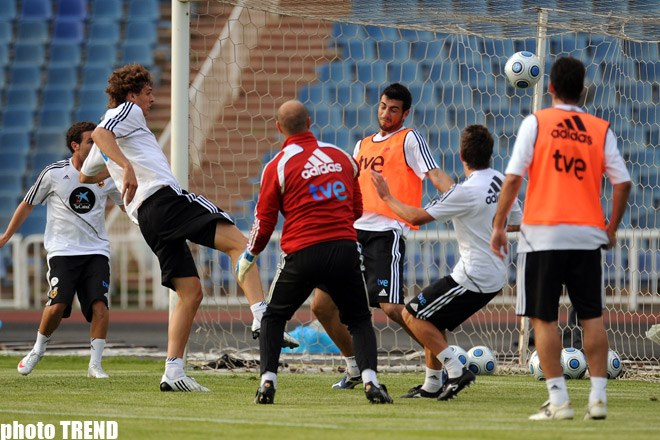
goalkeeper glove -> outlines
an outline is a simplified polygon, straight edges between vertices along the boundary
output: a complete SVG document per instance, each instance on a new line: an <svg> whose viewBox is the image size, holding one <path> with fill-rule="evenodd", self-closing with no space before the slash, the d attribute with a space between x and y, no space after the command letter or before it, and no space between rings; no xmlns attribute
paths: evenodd
<svg viewBox="0 0 660 440"><path fill-rule="evenodd" d="M252 267L256 262L257 255L253 255L246 249L240 256L236 264L236 273L238 281L242 283L244 280L246 274Z"/></svg>

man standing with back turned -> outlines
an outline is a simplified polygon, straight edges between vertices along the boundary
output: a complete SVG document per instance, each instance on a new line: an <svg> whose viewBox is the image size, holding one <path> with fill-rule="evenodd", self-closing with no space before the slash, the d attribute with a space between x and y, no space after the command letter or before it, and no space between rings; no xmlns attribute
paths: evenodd
<svg viewBox="0 0 660 440"><path fill-rule="evenodd" d="M265 248L276 225L280 210L285 218L281 239L282 258L270 291L268 305L263 317L260 340L261 382L255 397L256 404L272 404L274 399L281 342L285 324L319 284L323 284L339 310L341 322L347 326L355 346L357 364L365 387L365 394L370 403L393 403L384 385L379 385L376 374L377 366L377 343L372 324L361 266L361 256L353 222L362 215L362 199L358 180L359 168L354 159L335 145L319 142L309 130L311 122L307 108L301 102L293 100L283 103L277 113L277 127L286 139L281 151L264 168L259 196L249 242L236 267L238 280L242 280L256 261L256 256Z"/></svg>
<svg viewBox="0 0 660 440"><path fill-rule="evenodd" d="M491 239L491 250L503 259L507 248L505 219L518 193L525 172L529 173L518 251L516 314L529 317L535 333L535 341L550 398L538 413L530 416L530 420L572 419L574 415L560 364L561 340L558 331L558 308L562 285L566 286L569 297L583 328L583 346L588 362L591 379L591 390L585 419L605 419L607 415L606 397L608 340L602 318L604 299L601 248L610 248L616 244L616 232L626 206L631 185L629 173L617 148L616 138L608 122L584 112L577 104L584 89L585 68L581 61L571 57L558 58L551 69L549 89L554 107L542 110L524 119L520 127L501 193ZM600 200L600 191L604 172L613 185L613 205L609 223L605 221Z"/></svg>

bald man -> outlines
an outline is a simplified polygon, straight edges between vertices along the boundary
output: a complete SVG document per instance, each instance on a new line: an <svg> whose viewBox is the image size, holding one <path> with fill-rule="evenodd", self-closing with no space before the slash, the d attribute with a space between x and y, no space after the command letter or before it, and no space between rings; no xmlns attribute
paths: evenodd
<svg viewBox="0 0 660 440"><path fill-rule="evenodd" d="M285 138L281 151L266 165L262 175L260 192L249 242L237 265L237 276L240 281L255 263L256 257L266 246L276 226L280 210L285 218L281 239L282 257L279 272L271 287L269 303L263 317L260 337L261 383L255 397L256 404L271 404L274 400L281 343L286 323L318 285L324 285L340 311L341 321L348 327L355 349L356 359L365 387L365 394L370 403L393 403L385 386L378 383L377 376L377 345L368 304L364 279L361 270L361 255L353 222L362 215L362 197L358 181L359 168L357 162L348 154L336 146L318 141L309 130L311 122L307 108L301 102L293 100L283 103L278 111L276 126Z"/></svg>

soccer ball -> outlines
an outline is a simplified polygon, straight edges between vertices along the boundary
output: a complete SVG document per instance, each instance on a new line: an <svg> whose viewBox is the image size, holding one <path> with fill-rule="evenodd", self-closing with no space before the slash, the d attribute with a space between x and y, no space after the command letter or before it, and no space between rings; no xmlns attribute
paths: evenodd
<svg viewBox="0 0 660 440"><path fill-rule="evenodd" d="M619 377L623 372L623 366L619 354L610 348L608 352L607 369L607 379L615 379Z"/></svg>
<svg viewBox="0 0 660 440"><path fill-rule="evenodd" d="M538 81L542 73L541 64L539 58L533 53L526 51L522 51L516 53L509 58L505 65L505 73L511 85L517 88L525 89L534 86Z"/></svg>
<svg viewBox="0 0 660 440"><path fill-rule="evenodd" d="M529 369L533 376L538 380L545 380L545 378L536 349L531 355L529 359Z"/></svg>
<svg viewBox="0 0 660 440"><path fill-rule="evenodd" d="M467 366L468 361L468 357L467 353L464 349L459 346L455 345L450 345L449 347L454 353L462 364L463 366Z"/></svg>
<svg viewBox="0 0 660 440"><path fill-rule="evenodd" d="M475 374L494 374L497 366L497 361L492 351L487 346L476 346L467 351L468 361L467 367Z"/></svg>
<svg viewBox="0 0 660 440"><path fill-rule="evenodd" d="M574 348L563 348L561 355L561 361L563 374L566 379L579 379L584 377L587 369L587 362L585 356L581 351Z"/></svg>

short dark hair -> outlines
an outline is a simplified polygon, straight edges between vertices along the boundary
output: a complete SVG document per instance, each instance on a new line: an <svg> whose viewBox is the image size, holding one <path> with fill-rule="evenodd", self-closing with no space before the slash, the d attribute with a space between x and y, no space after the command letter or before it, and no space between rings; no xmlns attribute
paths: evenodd
<svg viewBox="0 0 660 440"><path fill-rule="evenodd" d="M486 126L475 124L465 128L460 139L460 149L462 158L471 169L477 170L489 168L491 159L493 152L494 139Z"/></svg>
<svg viewBox="0 0 660 440"><path fill-rule="evenodd" d="M128 94L131 93L140 94L145 86L152 86L152 81L150 73L146 68L139 64L129 64L113 71L109 79L107 88L105 92L109 97L108 108L115 108L125 102Z"/></svg>
<svg viewBox="0 0 660 440"><path fill-rule="evenodd" d="M555 95L562 100L571 103L577 103L584 89L585 68L583 63L578 59L571 57L561 57L556 60L551 68L550 79Z"/></svg>
<svg viewBox="0 0 660 440"><path fill-rule="evenodd" d="M402 108L403 112L404 112L410 109L412 104L412 96L408 88L403 85L399 83L392 83L383 90L381 97L384 95L388 97L387 98L395 100L399 100L403 102Z"/></svg>
<svg viewBox="0 0 660 440"><path fill-rule="evenodd" d="M95 123L87 121L82 121L74 124L69 128L66 134L66 143L71 153L75 153L70 143L74 142L80 144L82 141L82 136L83 132L89 131L93 131L97 126Z"/></svg>

